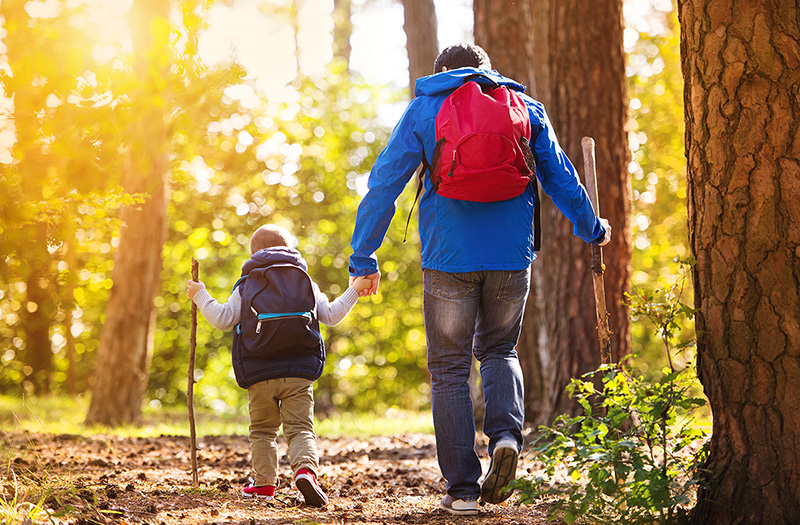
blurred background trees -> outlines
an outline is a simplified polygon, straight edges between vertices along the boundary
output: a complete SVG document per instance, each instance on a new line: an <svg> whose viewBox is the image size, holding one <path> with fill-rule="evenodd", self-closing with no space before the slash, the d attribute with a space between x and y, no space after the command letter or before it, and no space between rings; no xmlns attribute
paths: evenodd
<svg viewBox="0 0 800 525"><path fill-rule="evenodd" d="M4 92L0 141L0 394L89 394L105 374L107 382L102 399L113 397L118 381L134 381L134 370L103 355L105 329L111 340L137 344L148 374L143 400L154 407L184 403L189 331L189 303L184 292L192 255L200 259L200 275L214 295L224 300L238 276L251 230L267 221L284 225L295 234L315 280L332 297L347 286L347 260L355 213L369 171L409 95L408 78L431 73L433 49L471 38L472 3L385 0L279 1L195 0L169 3L168 23L149 25L167 43L157 54L136 54L127 19L131 6L121 2L2 1L2 80ZM678 31L671 3L626 2L626 76L629 90L633 252L630 286L645 292L669 285L678 273L672 258L686 255L686 218ZM415 188L409 184L379 255L383 276L380 296L361 301L343 324L324 330L330 357L316 391L319 411L427 408L428 395L418 247L415 220L403 245L403 229ZM137 140L165 147L167 192L158 286L152 301L154 322L143 332L132 325L134 304L110 301L113 292L129 296L122 285L147 288L143 269L119 270L140 254L123 240L141 219L122 220L125 213L153 215L146 210L154 188L125 185L122 177L138 157ZM230 374L230 335L199 322L196 402L222 413L242 410L244 397ZM376 31L409 37L406 63L368 40L377 13L394 14L394 24ZM656 338L634 324L630 332L634 363L643 372L659 366ZM507 72L500 49L487 48L502 72L519 78L546 101L547 65L531 80L522 68ZM539 27L542 1L531 1L531 27ZM381 70L370 77L364 64ZM157 243L156 225L147 240Z"/></svg>

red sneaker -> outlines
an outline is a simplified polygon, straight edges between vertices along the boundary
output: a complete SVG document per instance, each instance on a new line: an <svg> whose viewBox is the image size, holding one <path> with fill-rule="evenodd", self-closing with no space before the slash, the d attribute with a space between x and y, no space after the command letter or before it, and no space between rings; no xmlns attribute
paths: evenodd
<svg viewBox="0 0 800 525"><path fill-rule="evenodd" d="M273 501L276 488L275 486L266 485L260 486L254 486L254 482L251 479L251 484L245 487L242 491L243 497L254 497L268 501Z"/></svg>
<svg viewBox="0 0 800 525"><path fill-rule="evenodd" d="M303 495L305 500L308 505L320 507L327 505L328 501L327 496L318 483L314 472L304 468L297 471L295 480L295 484Z"/></svg>

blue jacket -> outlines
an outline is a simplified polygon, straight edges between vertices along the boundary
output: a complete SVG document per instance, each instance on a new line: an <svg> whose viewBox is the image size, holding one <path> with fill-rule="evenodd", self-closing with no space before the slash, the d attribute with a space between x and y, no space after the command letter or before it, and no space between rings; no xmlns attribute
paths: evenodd
<svg viewBox="0 0 800 525"><path fill-rule="evenodd" d="M536 258L533 247L533 227L534 192L532 184L518 197L499 202L481 203L449 199L430 191L430 178L425 176L425 190L419 204L419 230L422 248L422 267L451 273L488 270L523 270ZM377 272L377 259L374 254L382 242L395 211L395 202L421 162L424 150L430 163L435 144L435 119L446 97L462 84L466 76L481 73L499 84L523 92L522 85L493 71L470 68L461 68L418 78L415 88L416 98L411 101L373 167L368 180L368 191L359 205L354 233L351 242L350 275L368 275ZM565 216L574 224L574 234L588 243L600 242L605 234L604 228L595 216L587 194L574 167L561 148L542 104L522 94L529 111L532 138L531 145L537 168L537 175L543 189Z"/></svg>

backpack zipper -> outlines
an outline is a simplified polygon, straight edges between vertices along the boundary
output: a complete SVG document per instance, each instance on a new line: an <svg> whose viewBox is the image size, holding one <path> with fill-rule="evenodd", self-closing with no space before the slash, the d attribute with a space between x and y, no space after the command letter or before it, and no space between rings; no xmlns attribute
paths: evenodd
<svg viewBox="0 0 800 525"><path fill-rule="evenodd" d="M267 321L290 319L303 319L309 322L311 321L311 312L299 312L277 313L266 313L260 314L251 306L250 308L257 320L256 333L260 333L261 329L261 323Z"/></svg>

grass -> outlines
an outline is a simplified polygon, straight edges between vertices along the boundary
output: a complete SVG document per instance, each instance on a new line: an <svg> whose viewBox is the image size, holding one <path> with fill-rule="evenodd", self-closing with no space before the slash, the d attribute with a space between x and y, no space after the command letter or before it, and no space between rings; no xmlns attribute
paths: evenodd
<svg viewBox="0 0 800 525"><path fill-rule="evenodd" d="M71 512L75 509L67 502L75 497L77 490L71 478L63 478L53 477L44 472L35 474L29 473L28 478L24 475L17 475L7 462L4 471L6 482L3 488L7 494L0 493L0 525L13 525L29 523L55 523L52 517L60 517ZM56 511L51 510L46 507L54 505L61 508Z"/></svg>
<svg viewBox="0 0 800 525"><path fill-rule="evenodd" d="M338 437L365 437L385 435L392 435L406 433L422 433L433 434L433 424L430 412L409 412L390 409L384 413L380 414L365 413L361 414L347 414L339 413L320 421L316 421L315 428L319 436L331 438Z"/></svg>
<svg viewBox="0 0 800 525"><path fill-rule="evenodd" d="M188 409L184 406L155 408L144 404L141 424L110 428L102 426L85 426L83 422L90 400L82 395L74 398L66 396L21 397L0 395L0 427L7 433L27 432L57 434L96 435L101 434L128 437L153 437L163 435L189 435ZM382 413L338 413L316 422L315 428L319 437L365 437L406 433L434 433L430 412L412 412L390 409ZM198 436L215 435L247 435L249 422L245 412L229 413L219 413L209 409L195 408L196 430Z"/></svg>

